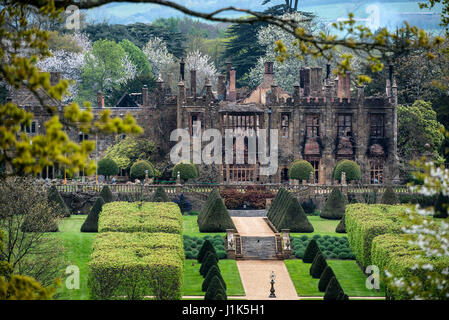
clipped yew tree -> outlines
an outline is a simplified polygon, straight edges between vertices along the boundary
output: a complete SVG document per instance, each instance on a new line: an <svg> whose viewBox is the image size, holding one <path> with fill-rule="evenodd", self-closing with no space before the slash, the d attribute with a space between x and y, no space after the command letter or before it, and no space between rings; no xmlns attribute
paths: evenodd
<svg viewBox="0 0 449 320"><path fill-rule="evenodd" d="M170 202L170 201L166 193L164 188L161 186L159 186L157 187L152 199L153 202Z"/></svg>
<svg viewBox="0 0 449 320"><path fill-rule="evenodd" d="M48 192L48 199L52 206L54 206L58 215L66 217L70 217L70 211L59 192L56 187L57 186L51 186Z"/></svg>
<svg viewBox="0 0 449 320"><path fill-rule="evenodd" d="M275 226L277 230L286 229L290 229L291 232L309 233L314 231L312 224L309 221L304 211L296 197L291 193L282 188L280 188L268 211L267 216L271 223Z"/></svg>
<svg viewBox="0 0 449 320"><path fill-rule="evenodd" d="M217 256L216 251L212 244L210 240L206 239L200 249L197 256L197 261L200 263L202 263L204 259L208 252L211 252Z"/></svg>
<svg viewBox="0 0 449 320"><path fill-rule="evenodd" d="M342 218L344 214L346 205L346 200L344 196L338 187L334 187L332 191L320 213L320 217L326 219L332 219L337 220Z"/></svg>
<svg viewBox="0 0 449 320"><path fill-rule="evenodd" d="M172 176L175 180L177 177L178 172L179 172L181 180L183 180L183 182L187 182L188 180L193 179L199 177L199 172L198 168L195 164L182 162L175 165L172 172Z"/></svg>
<svg viewBox="0 0 449 320"><path fill-rule="evenodd" d="M343 214L343 216L336 228L336 233L346 233L345 215L346 214Z"/></svg>
<svg viewBox="0 0 449 320"><path fill-rule="evenodd" d="M204 297L204 300L225 300L227 299L226 292L225 288L222 286L221 282L217 276L214 276L212 279Z"/></svg>
<svg viewBox="0 0 449 320"><path fill-rule="evenodd" d="M295 179L300 181L304 180L308 180L310 176L310 173L314 171L313 167L308 161L304 160L295 160L291 165L288 172L290 180L291 179Z"/></svg>
<svg viewBox="0 0 449 320"><path fill-rule="evenodd" d="M320 276L319 284L318 282L318 288L320 292L325 292L328 285L330 281L335 275L332 269L328 264Z"/></svg>
<svg viewBox="0 0 449 320"><path fill-rule="evenodd" d="M348 181L360 180L361 176L361 171L359 166L355 161L349 160L342 160L337 163L337 164L334 170L334 179L340 181L342 172L346 172L346 181L350 182Z"/></svg>
<svg viewBox="0 0 449 320"><path fill-rule="evenodd" d="M202 284L202 291L205 292L207 291L212 279L215 277L218 277L221 283L223 288L226 290L226 284L222 276L219 268L218 265L213 265L209 270Z"/></svg>
<svg viewBox="0 0 449 320"><path fill-rule="evenodd" d="M341 286L335 276L333 277L332 277L327 286L325 292L323 299L326 300L337 300L343 296L344 294L343 290Z"/></svg>
<svg viewBox="0 0 449 320"><path fill-rule="evenodd" d="M316 255L321 252L315 239L312 239L309 243L304 253L303 260L304 263L312 263L314 260Z"/></svg>
<svg viewBox="0 0 449 320"><path fill-rule="evenodd" d="M311 266L310 271L310 276L311 274L312 278L319 279L321 276L324 270L327 266L327 262L326 261L321 253L322 252L318 252L315 257Z"/></svg>
<svg viewBox="0 0 449 320"><path fill-rule="evenodd" d="M103 198L104 202L104 203L108 203L114 201L114 196L112 192L109 187L110 186L105 185L102 189L100 193L100 197Z"/></svg>
<svg viewBox="0 0 449 320"><path fill-rule="evenodd" d="M448 210L449 198L448 196L444 196L441 192L439 193L434 206L434 217L437 218L447 218L448 216Z"/></svg>
<svg viewBox="0 0 449 320"><path fill-rule="evenodd" d="M86 219L81 227L81 232L98 232L98 220L103 206L105 202L102 197L98 197L95 202L90 211Z"/></svg>
<svg viewBox="0 0 449 320"><path fill-rule="evenodd" d="M98 174L102 175L108 178L111 176L117 175L119 172L119 168L114 160L107 158L102 158L104 159L99 160L97 166L97 170Z"/></svg>
<svg viewBox="0 0 449 320"><path fill-rule="evenodd" d="M131 166L130 171L130 178L133 179L137 179L141 180L145 179L145 171L148 170L148 177L154 177L155 173L153 165L149 162L145 160L138 160Z"/></svg>
<svg viewBox="0 0 449 320"><path fill-rule="evenodd" d="M235 226L223 201L217 189L214 189L209 195L207 201L203 206L198 216L197 222L199 227L200 232L224 232L228 229L235 229Z"/></svg>
<svg viewBox="0 0 449 320"><path fill-rule="evenodd" d="M393 205L398 204L399 202L398 198L392 186L387 186L382 196L381 202L382 204Z"/></svg>
<svg viewBox="0 0 449 320"><path fill-rule="evenodd" d="M201 275L205 278L206 277L208 272L212 266L217 265L218 261L218 257L214 254L210 252L208 252L204 258L204 259L199 271Z"/></svg>

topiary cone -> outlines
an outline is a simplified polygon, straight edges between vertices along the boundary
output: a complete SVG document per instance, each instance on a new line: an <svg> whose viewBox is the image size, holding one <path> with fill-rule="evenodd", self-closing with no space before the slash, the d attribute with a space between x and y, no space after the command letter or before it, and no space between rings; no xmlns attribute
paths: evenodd
<svg viewBox="0 0 449 320"><path fill-rule="evenodd" d="M345 217L345 213L337 226L335 231L338 233L346 233Z"/></svg>
<svg viewBox="0 0 449 320"><path fill-rule="evenodd" d="M319 279L324 270L327 266L327 263L320 251L315 257L310 269L310 275L313 277L311 278Z"/></svg>
<svg viewBox="0 0 449 320"><path fill-rule="evenodd" d="M314 238L309 243L304 253L303 262L306 263L312 263L316 256L318 252L321 252Z"/></svg>
<svg viewBox="0 0 449 320"><path fill-rule="evenodd" d="M153 197L152 201L155 202L170 202L170 201L166 193L164 188L162 186L158 186L153 196Z"/></svg>
<svg viewBox="0 0 449 320"><path fill-rule="evenodd" d="M210 284L210 283L214 276L217 276L221 282L222 285L225 290L226 288L226 284L220 272L218 265L213 265L209 270L202 284L202 291L205 292L206 292Z"/></svg>
<svg viewBox="0 0 449 320"><path fill-rule="evenodd" d="M204 300L217 300L217 298L219 298L223 300L227 299L226 295L226 291L222 286L220 281L217 276L214 276L211 281L207 291L205 295Z"/></svg>
<svg viewBox="0 0 449 320"><path fill-rule="evenodd" d="M102 197L98 197L96 201L92 207L85 221L81 227L81 232L98 232L98 221L100 213L101 213L102 207L105 203Z"/></svg>
<svg viewBox="0 0 449 320"><path fill-rule="evenodd" d="M398 198L392 186L387 186L382 196L381 202L382 204L393 205L398 204L399 202Z"/></svg>
<svg viewBox="0 0 449 320"><path fill-rule="evenodd" d="M326 219L341 219L344 215L346 204L346 200L339 188L334 188L331 193L325 204L324 208L320 211L320 217Z"/></svg>
<svg viewBox="0 0 449 320"><path fill-rule="evenodd" d="M197 261L200 263L202 263L205 256L206 256L207 252L211 252L217 256L216 251L210 240L205 240L198 253L197 257Z"/></svg>
<svg viewBox="0 0 449 320"><path fill-rule="evenodd" d="M344 293L343 290L340 285L335 276L331 278L325 292L323 299L326 300L337 300L338 297L343 293Z"/></svg>
<svg viewBox="0 0 449 320"><path fill-rule="evenodd" d="M318 285L318 288L320 292L325 292L328 285L333 276L334 278L335 276L335 275L332 269L328 264L321 275Z"/></svg>
<svg viewBox="0 0 449 320"><path fill-rule="evenodd" d="M59 216L70 217L70 211L64 201L59 192L55 186L51 186L48 192L48 199L50 203L51 201L56 208Z"/></svg>
<svg viewBox="0 0 449 320"><path fill-rule="evenodd" d="M199 271L201 275L205 278L208 272L213 265L217 265L218 261L218 257L214 254L210 252L208 252L204 259L204 261L201 266Z"/></svg>
<svg viewBox="0 0 449 320"><path fill-rule="evenodd" d="M104 201L104 203L108 203L114 201L114 196L112 192L109 187L110 186L105 185L102 189L100 193L100 197L102 197Z"/></svg>

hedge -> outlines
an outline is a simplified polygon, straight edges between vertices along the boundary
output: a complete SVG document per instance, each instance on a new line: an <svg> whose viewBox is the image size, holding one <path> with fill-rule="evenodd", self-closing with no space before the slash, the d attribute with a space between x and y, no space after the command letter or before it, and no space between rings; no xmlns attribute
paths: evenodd
<svg viewBox="0 0 449 320"><path fill-rule="evenodd" d="M448 267L449 263L449 257L439 258L431 258L425 257L422 251L418 246L410 244L404 235L392 234L384 234L376 237L372 243L371 256L371 260L374 265L378 266L381 273L381 276L384 280L384 271L387 270L394 277L410 278L415 276L421 279L426 276L426 271L420 268L413 268L417 264L425 264L429 263L433 265L434 271L439 272ZM397 294L387 281L386 286L387 292L396 299L410 299L414 297L406 297ZM423 256L417 257L419 255Z"/></svg>
<svg viewBox="0 0 449 320"><path fill-rule="evenodd" d="M178 206L174 203L168 202L144 202L139 209L139 203L119 202L113 202L104 205L99 220L98 228L99 232L161 232L182 234L182 216Z"/></svg>
<svg viewBox="0 0 449 320"><path fill-rule="evenodd" d="M103 206L105 202L101 196L99 197L98 197L91 209L86 219L81 227L80 231L83 232L98 232L98 220Z"/></svg>
<svg viewBox="0 0 449 320"><path fill-rule="evenodd" d="M209 195L207 200L202 207L197 220L200 232L224 232L228 229L235 229L235 226L232 220L226 207L225 206L217 189L214 189Z"/></svg>
<svg viewBox="0 0 449 320"><path fill-rule="evenodd" d="M371 248L373 239L380 235L390 233L401 233L401 228L406 224L401 215L406 213L406 208L402 206L354 204L351 204L346 207L345 218L346 229L350 246L358 262L365 267L372 264L371 259Z"/></svg>
<svg viewBox="0 0 449 320"><path fill-rule="evenodd" d="M277 230L286 229L290 229L291 232L309 233L314 231L312 224L309 222L305 213L295 196L283 188L280 188L267 213L268 218L276 228Z"/></svg>
<svg viewBox="0 0 449 320"><path fill-rule="evenodd" d="M335 187L332 191L320 213L320 217L326 219L341 219L344 215L346 204L346 200L339 188Z"/></svg>

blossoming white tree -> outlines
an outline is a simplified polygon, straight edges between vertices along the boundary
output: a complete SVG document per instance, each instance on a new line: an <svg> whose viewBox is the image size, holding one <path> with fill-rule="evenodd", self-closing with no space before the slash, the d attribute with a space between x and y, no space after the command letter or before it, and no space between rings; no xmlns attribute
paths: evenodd
<svg viewBox="0 0 449 320"><path fill-rule="evenodd" d="M201 52L197 50L189 53L188 54L185 61L186 65L186 71L192 70L196 70L197 87L200 91L205 82L206 77L209 79L212 86L215 86L217 81L217 76L218 76L216 68L209 55L201 53ZM191 73L187 72L187 78L190 79L190 74Z"/></svg>
<svg viewBox="0 0 449 320"><path fill-rule="evenodd" d="M173 55L168 51L167 46L164 40L158 37L153 37L148 41L143 50L148 59L153 71L156 78L160 74L164 74L170 71L175 63L175 59Z"/></svg>

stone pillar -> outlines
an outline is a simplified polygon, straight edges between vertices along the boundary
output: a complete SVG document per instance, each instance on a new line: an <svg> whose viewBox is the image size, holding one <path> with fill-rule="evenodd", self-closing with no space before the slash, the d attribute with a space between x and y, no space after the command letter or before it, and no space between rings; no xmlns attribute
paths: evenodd
<svg viewBox="0 0 449 320"><path fill-rule="evenodd" d="M230 259L235 259L235 241L234 234L236 230L232 229L226 229L227 236L226 237L226 248L227 258Z"/></svg>
<svg viewBox="0 0 449 320"><path fill-rule="evenodd" d="M346 186L347 184L346 177L346 173L343 171L341 174L341 184L342 186Z"/></svg>
<svg viewBox="0 0 449 320"><path fill-rule="evenodd" d="M144 107L148 107L149 105L149 100L148 89L147 85L144 85L142 89L142 106Z"/></svg>
<svg viewBox="0 0 449 320"><path fill-rule="evenodd" d="M232 69L230 72L229 89L229 99L227 100L234 102L236 101L236 70Z"/></svg>
<svg viewBox="0 0 449 320"><path fill-rule="evenodd" d="M178 88L177 107L177 127L179 130L182 126L182 107L185 101L185 97L186 95L185 90L185 86L184 81L180 81L178 84Z"/></svg>
<svg viewBox="0 0 449 320"><path fill-rule="evenodd" d="M98 108L102 108L106 107L104 105L104 97L102 92L100 91L98 91L97 94L97 106Z"/></svg>
<svg viewBox="0 0 449 320"><path fill-rule="evenodd" d="M290 229L283 229L281 230L282 234L282 240L283 246L284 258L288 258L287 259L291 256L292 252L292 250L290 238Z"/></svg>
<svg viewBox="0 0 449 320"><path fill-rule="evenodd" d="M178 170L177 174L176 183L176 193L179 193L177 194L181 193L181 182L180 173Z"/></svg>

